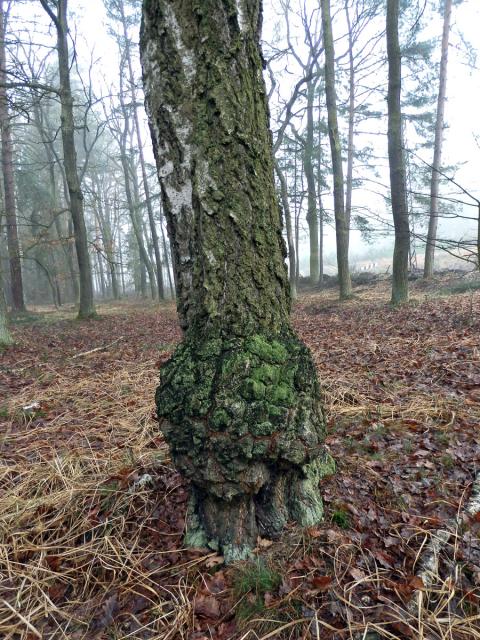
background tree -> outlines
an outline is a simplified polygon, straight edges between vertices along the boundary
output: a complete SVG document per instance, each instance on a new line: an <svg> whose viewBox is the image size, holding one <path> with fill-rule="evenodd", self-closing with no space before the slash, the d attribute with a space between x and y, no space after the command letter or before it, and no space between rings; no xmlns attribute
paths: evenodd
<svg viewBox="0 0 480 640"><path fill-rule="evenodd" d="M4 199L11 283L12 299L12 306L15 311L21 312L25 311L20 246L18 235L15 188L15 182L13 166L13 147L10 118L8 106L6 85L7 75L7 67L5 45L5 37L7 16L4 10L3 0L0 0L0 120L2 169L4 193Z"/></svg>
<svg viewBox="0 0 480 640"><path fill-rule="evenodd" d="M228 20L222 0L209 0L196 6L176 0L145 0L141 43L144 83L163 202L173 245L178 297L178 311L185 338L163 370L156 397L159 419L176 465L192 483L187 544L219 544L228 562L249 555L258 534L278 535L290 517L304 525L316 523L323 514L318 482L326 466L318 385L310 353L292 331L289 320L290 302L274 177L265 89L261 73L262 59L258 41L261 23L261 2L241 0L231 7Z"/></svg>
<svg viewBox="0 0 480 640"><path fill-rule="evenodd" d="M435 129L434 154L431 174L430 195L430 208L428 229L425 252L424 277L428 278L433 277L435 248L437 237L439 206L440 169L441 169L445 113L448 58L449 40L452 6L452 0L445 0L443 24L439 85Z"/></svg>
<svg viewBox="0 0 480 640"><path fill-rule="evenodd" d="M2 269L1 260L0 261L0 348L8 346L12 344L13 342L8 326L8 319L6 303L5 299Z"/></svg>
<svg viewBox="0 0 480 640"><path fill-rule="evenodd" d="M389 159L392 209L395 231L395 242L393 259L392 304L398 304L408 301L408 264L410 237L406 191L406 179L402 132L401 95L401 56L398 31L399 11L399 0L387 0L387 19L386 26L388 65L389 70L388 79L388 153Z"/></svg>
<svg viewBox="0 0 480 640"><path fill-rule="evenodd" d="M337 245L337 259L340 294L340 299L348 299L351 295L351 282L348 257L349 239L349 225L345 211L345 199L341 142L338 129L337 106L335 83L335 58L330 7L330 0L321 0L322 19L325 53L325 87L328 117L329 136L332 159L334 202L335 222Z"/></svg>
<svg viewBox="0 0 480 640"><path fill-rule="evenodd" d="M57 35L57 47L58 67L60 84L59 91L61 106L61 131L63 147L63 160L70 201L69 203L75 234L75 244L79 269L80 295L78 318L87 319L95 316L92 276L84 214L83 195L78 170L75 143L75 126L73 108L73 99L70 78L70 60L68 42L67 0L40 0L42 6L54 24Z"/></svg>

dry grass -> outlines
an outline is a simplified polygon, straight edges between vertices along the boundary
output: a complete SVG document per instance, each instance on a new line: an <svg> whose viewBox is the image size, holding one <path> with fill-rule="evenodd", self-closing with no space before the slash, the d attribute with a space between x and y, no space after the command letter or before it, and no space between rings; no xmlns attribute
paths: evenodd
<svg viewBox="0 0 480 640"><path fill-rule="evenodd" d="M115 361L107 370L97 373L88 358L102 359L102 353L68 362L68 369L45 367L38 381L8 399L8 416L0 442L1 457L0 466L0 636L7 639L100 637L105 628L109 626L109 638L156 638L187 637L192 615L191 597L196 579L186 580L202 560L203 554L184 554L172 565L176 549L181 550L181 517L159 538L159 521L183 488L168 463L168 453L153 422L153 397L159 369L152 359L142 362ZM24 412L22 407L38 401L41 409ZM179 505L182 513L184 498L180 496Z"/></svg>

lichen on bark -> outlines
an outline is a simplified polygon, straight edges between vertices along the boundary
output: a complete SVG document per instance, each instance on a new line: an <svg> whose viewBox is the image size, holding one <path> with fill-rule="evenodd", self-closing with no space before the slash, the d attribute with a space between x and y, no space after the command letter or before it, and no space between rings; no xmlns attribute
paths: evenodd
<svg viewBox="0 0 480 640"><path fill-rule="evenodd" d="M186 543L221 548L228 561L247 556L260 534L277 536L289 518L309 526L322 518L322 505L317 483L330 464L323 447L324 423L315 368L309 351L292 330L289 321L290 299L279 210L274 187L271 139L259 41L262 8L259 0L205 0L185 3L180 0L145 0L141 39L142 64L147 106L163 201L173 249L178 299L177 306L185 338L162 370L156 400L161 428L169 445L175 465L192 483Z"/></svg>

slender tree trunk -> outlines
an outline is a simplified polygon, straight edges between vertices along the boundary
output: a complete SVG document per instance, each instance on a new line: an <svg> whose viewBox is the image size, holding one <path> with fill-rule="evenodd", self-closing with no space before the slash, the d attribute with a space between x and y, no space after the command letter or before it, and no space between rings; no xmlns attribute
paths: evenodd
<svg viewBox="0 0 480 640"><path fill-rule="evenodd" d="M139 262L139 289L140 295L142 299L147 299L147 273L145 264L140 255Z"/></svg>
<svg viewBox="0 0 480 640"><path fill-rule="evenodd" d="M122 239L120 225L118 225L118 246L120 266L120 272L122 288L122 294L124 298L126 295L126 289L124 269L123 256L122 243Z"/></svg>
<svg viewBox="0 0 480 640"><path fill-rule="evenodd" d="M21 264L21 254L18 236L13 163L13 146L6 88L5 83L7 79L6 68L5 33L6 17L2 0L0 0L0 121L3 181L4 185L4 200L6 219L7 241L9 260L13 311L26 312L24 297Z"/></svg>
<svg viewBox="0 0 480 640"><path fill-rule="evenodd" d="M444 121L446 98L449 37L452 8L452 0L445 0L440 69L439 86L435 131L434 152L432 170L430 194L431 193L429 223L425 253L424 274L424 278L429 278L433 277L434 267L435 245L436 241L438 224L440 175L442 156Z"/></svg>
<svg viewBox="0 0 480 640"><path fill-rule="evenodd" d="M67 0L56 0L57 14L54 14L47 0L40 0L41 4L54 23L57 34L57 50L60 85L61 121L61 128L65 173L68 188L71 212L75 236L75 244L79 269L80 295L78 317L83 320L96 316L94 304L92 275L84 213L83 195L79 179L74 136L75 130L73 111L73 99L70 81L70 61L68 43Z"/></svg>
<svg viewBox="0 0 480 640"><path fill-rule="evenodd" d="M80 298L80 286L79 275L75 267L75 262L76 258L75 249L76 241L73 222L70 214L66 225L68 241L67 242L67 247L68 263L71 280L73 299L75 303L78 303ZM70 198L66 202L70 210ZM93 295L93 288L92 290L92 297Z"/></svg>
<svg viewBox="0 0 480 640"><path fill-rule="evenodd" d="M314 102L315 82L311 79L307 84L307 101L306 112L307 116L306 129L306 134L303 153L304 157L304 170L307 183L307 221L309 229L310 257L310 284L317 285L319 278L319 255L318 220L317 203L313 162L314 142L314 125L313 114Z"/></svg>
<svg viewBox="0 0 480 640"><path fill-rule="evenodd" d="M330 10L330 0L321 0L322 18L324 37L325 59L325 88L328 118L329 135L332 159L334 202L337 254L337 261L340 292L340 300L351 298L352 293L348 254L349 246L349 227L345 212L343 168L342 163L341 142L338 127L336 91L335 87L334 46Z"/></svg>
<svg viewBox="0 0 480 640"><path fill-rule="evenodd" d="M163 251L165 258L166 267L168 280L169 284L171 298L175 299L176 295L175 288L172 281L169 256L170 254L169 248L166 241L165 234L163 227L163 217L161 209L160 211L160 227L162 239L162 243Z"/></svg>
<svg viewBox="0 0 480 640"><path fill-rule="evenodd" d="M349 9L349 0L345 0L345 9L348 31L348 39L349 45L348 49L349 69L349 95L348 118L347 166L345 201L345 214L348 227L350 229L352 205L353 181L354 147L355 100L355 71L353 51L353 37Z"/></svg>
<svg viewBox="0 0 480 640"><path fill-rule="evenodd" d="M96 251L96 257L98 268L98 277L100 288L99 290L101 294L102 299L106 299L106 288L105 275L103 265L103 259L100 251Z"/></svg>
<svg viewBox="0 0 480 640"><path fill-rule="evenodd" d="M318 204L319 236L319 285L323 287L324 277L324 210L322 198L322 155L321 132L321 100L320 93L319 91L318 112L318 147L317 170L317 182Z"/></svg>
<svg viewBox="0 0 480 640"><path fill-rule="evenodd" d="M144 221L140 211L140 196L138 178L135 167L131 161L129 164L130 174L132 179L131 184L133 194L134 212L136 228L135 234L138 242L140 240L139 248L141 261L145 270L148 274L148 279L150 287L151 298L155 300L157 293L155 274L153 264L149 254L147 235L145 231Z"/></svg>
<svg viewBox="0 0 480 640"><path fill-rule="evenodd" d="M42 141L48 162L50 207L57 236L61 243L70 276L70 280L73 298L77 302L79 298L79 286L78 279L74 264L75 260L75 256L70 243L65 240L65 234L62 224L61 216L55 210L61 208L61 203L58 197L57 182L56 180L55 169L56 164L60 165L58 156L53 145L52 137L48 132L44 123L45 117L41 110L41 105L36 101L33 106L34 119L35 125ZM67 208L70 209L68 187L62 167L60 167L63 185L63 190Z"/></svg>
<svg viewBox="0 0 480 640"><path fill-rule="evenodd" d="M388 66L388 152L389 158L392 208L395 232L395 242L393 260L392 304L400 304L408 301L408 262L410 242L410 237L406 191L406 181L405 162L402 141L401 86L401 56L398 31L399 9L399 0L387 0L387 18L386 27Z"/></svg>
<svg viewBox="0 0 480 640"><path fill-rule="evenodd" d="M165 298L161 256L158 235L153 211L143 150L143 145L136 101L135 81L132 64L130 49L130 40L128 34L126 17L125 17L123 0L119 4L124 37L125 41L125 51L129 77L134 124L138 148L141 171L149 223L155 257L156 274L157 278L158 295L159 301Z"/></svg>
<svg viewBox="0 0 480 640"><path fill-rule="evenodd" d="M289 266L289 276L290 288L292 299L296 299L297 295L296 286L296 256L293 235L291 214L290 205L288 197L288 192L287 183L283 172L279 165L277 160L275 160L275 168L280 184L280 192L287 234L287 239Z"/></svg>
<svg viewBox="0 0 480 640"><path fill-rule="evenodd" d="M1 266L1 261L0 264L0 348L8 346L12 344L13 342L8 326L8 319L7 308L5 300L4 291L3 278Z"/></svg>
<svg viewBox="0 0 480 640"><path fill-rule="evenodd" d="M95 191L94 195L96 203L95 210L96 215L103 241L109 271L112 297L116 300L120 297L119 293L117 273L115 259L113 236L111 224L110 206L109 204L108 195L105 194L99 181L96 181Z"/></svg>
<svg viewBox="0 0 480 640"><path fill-rule="evenodd" d="M127 154L127 140L130 130L130 116L124 101L123 90L123 81L121 73L120 75L120 100L124 122L124 127L119 139L121 165L123 170L128 209L134 233L138 246L141 266L140 273L140 285L142 297L146 297L146 280L145 275L142 269L146 269L148 273L151 291L152 299L156 298L156 287L153 267L150 260L144 241L143 234L143 227L140 214L140 207L138 183L136 168L130 161Z"/></svg>
<svg viewBox="0 0 480 640"><path fill-rule="evenodd" d="M221 549L227 562L249 556L259 534L277 536L290 518L304 525L318 522L323 512L318 483L327 466L323 443L323 425L316 374L311 355L289 326L290 298L280 217L273 176L273 161L259 39L261 7L259 0L241 0L226 7L224 0L205 0L198 4L178 0L145 0L141 43L144 83L163 202L174 253L177 284L177 307L185 338L163 369L156 399L161 428L168 442L175 465L192 483L186 544L203 546L209 544Z"/></svg>
<svg viewBox="0 0 480 640"><path fill-rule="evenodd" d="M298 290L299 276L300 278L299 265L300 261L299 246L299 226L300 208L298 205L298 195L297 182L298 178L297 161L297 150L295 146L294 157L294 206L295 228L295 253L297 257L296 266L296 287Z"/></svg>

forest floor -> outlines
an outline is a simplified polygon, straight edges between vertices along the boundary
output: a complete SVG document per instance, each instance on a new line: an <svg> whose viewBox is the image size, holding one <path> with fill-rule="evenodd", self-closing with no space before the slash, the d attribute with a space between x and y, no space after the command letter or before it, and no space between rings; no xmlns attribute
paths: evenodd
<svg viewBox="0 0 480 640"><path fill-rule="evenodd" d="M339 304L334 291L305 295L294 307L294 325L313 352L323 387L328 424L328 445L337 462L338 473L322 481L325 522L304 531L290 524L280 541L259 539L255 561L226 568L216 553L181 548L188 489L169 463L168 452L154 419L153 398L160 364L166 360L180 337L174 306L125 302L99 305L100 320L83 322L74 320L73 310L40 309L13 327L16 345L0 354L0 637L10 640L57 639L142 639L177 640L394 638L473 640L480 637L480 513L464 514L480 463L480 291L454 292L439 285L424 288L419 281L413 287L411 304L395 310L388 305L388 283L355 289L355 300ZM452 533L440 552L437 578L429 585L419 576L422 554L441 529Z"/></svg>

